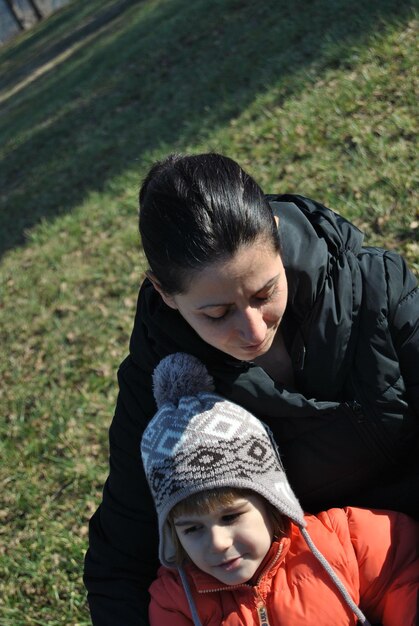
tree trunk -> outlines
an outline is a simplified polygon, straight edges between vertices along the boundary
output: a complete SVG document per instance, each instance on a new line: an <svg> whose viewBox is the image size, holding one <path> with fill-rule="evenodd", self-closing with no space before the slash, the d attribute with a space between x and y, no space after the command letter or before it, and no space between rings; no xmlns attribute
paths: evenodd
<svg viewBox="0 0 419 626"><path fill-rule="evenodd" d="M44 17L37 4L34 0L27 0L28 3L32 9L38 21L42 20L43 18Z"/></svg>
<svg viewBox="0 0 419 626"><path fill-rule="evenodd" d="M5 0L6 4L9 9L10 13L12 14L15 21L17 25L20 30L25 30L24 24L20 17L19 16L16 11L12 0Z"/></svg>

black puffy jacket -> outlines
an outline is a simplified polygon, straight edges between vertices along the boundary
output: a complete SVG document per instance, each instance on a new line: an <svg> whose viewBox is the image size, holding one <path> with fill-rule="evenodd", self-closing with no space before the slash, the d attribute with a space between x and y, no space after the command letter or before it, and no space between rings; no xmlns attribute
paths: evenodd
<svg viewBox="0 0 419 626"><path fill-rule="evenodd" d="M160 358L177 351L190 352L206 363L219 393L244 406L270 426L281 451L287 475L305 510L316 511L341 504L393 509L419 516L419 294L417 283L401 257L389 251L362 247L362 233L345 219L321 205L300 196L268 196L279 223L283 260L287 275L289 295L286 312L281 325L294 370L296 389L281 389L259 366L234 359L203 342L176 311L166 306L147 279L140 291L129 355L118 371L120 391L110 434L110 473L104 488L103 501L90 523L90 544L85 563L85 579L94 626L132 626L147 623L148 587L157 569L157 528L153 505L140 461L140 436L156 409L151 389L151 375Z"/></svg>

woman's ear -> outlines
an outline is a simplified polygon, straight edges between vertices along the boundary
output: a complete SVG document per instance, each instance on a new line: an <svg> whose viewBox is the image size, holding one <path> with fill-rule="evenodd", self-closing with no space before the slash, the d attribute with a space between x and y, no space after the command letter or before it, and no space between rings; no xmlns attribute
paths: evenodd
<svg viewBox="0 0 419 626"><path fill-rule="evenodd" d="M147 277L153 285L154 289L159 293L166 305L174 309L178 308L174 300L173 296L170 296L164 292L160 284L151 270L147 270L146 275Z"/></svg>

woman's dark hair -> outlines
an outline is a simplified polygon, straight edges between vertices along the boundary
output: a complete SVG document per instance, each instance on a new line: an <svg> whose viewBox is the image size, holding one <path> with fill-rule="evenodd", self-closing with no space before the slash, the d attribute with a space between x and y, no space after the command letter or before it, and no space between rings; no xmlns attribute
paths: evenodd
<svg viewBox="0 0 419 626"><path fill-rule="evenodd" d="M153 165L141 186L139 197L140 205L140 215L139 224L143 247L151 271L165 293L173 295L187 291L193 273L213 263L230 257L243 245L250 244L260 237L271 243L274 250L279 250L279 240L273 213L262 191L255 181L233 159L214 153L195 155L181 155L173 154Z"/></svg>

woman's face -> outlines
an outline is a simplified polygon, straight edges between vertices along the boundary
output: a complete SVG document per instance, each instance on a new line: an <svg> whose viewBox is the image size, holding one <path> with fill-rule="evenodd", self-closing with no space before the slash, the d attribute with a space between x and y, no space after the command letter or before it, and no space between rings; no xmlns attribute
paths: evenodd
<svg viewBox="0 0 419 626"><path fill-rule="evenodd" d="M258 239L254 243L240 248L230 259L212 264L194 275L187 292L168 297L158 289L167 305L178 311L203 340L218 349L240 360L251 361L265 354L271 346L286 307L287 299L287 282L284 267L278 252L264 239Z"/></svg>

